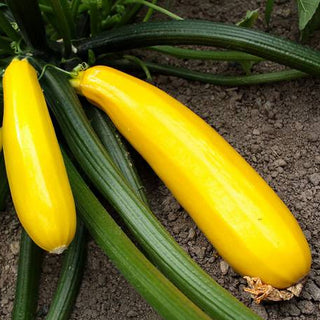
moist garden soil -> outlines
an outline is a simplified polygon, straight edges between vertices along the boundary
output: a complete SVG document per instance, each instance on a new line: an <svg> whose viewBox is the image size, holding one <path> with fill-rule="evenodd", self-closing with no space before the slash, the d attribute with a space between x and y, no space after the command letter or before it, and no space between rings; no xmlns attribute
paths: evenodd
<svg viewBox="0 0 320 320"><path fill-rule="evenodd" d="M269 85L259 85L247 87L223 87L193 82L166 76L153 76L153 83L185 104L209 123L251 164L279 195L291 210L299 222L311 246L313 258L312 268L308 280L300 297L287 302L255 304L247 293L243 291L246 282L223 261L201 233L187 214L139 155L133 152L134 159L142 178L152 210L178 242L202 268L206 270L215 280L265 319L274 320L313 320L320 319L320 246L319 235L320 223L320 93L319 88L320 80L311 78ZM88 258L81 287L71 319L85 320L98 319L122 320L127 319L156 320L160 318L153 310L126 281L93 241L89 237L88 246ZM6 212L0 213L0 320L9 319L13 307L20 233L21 229L10 200ZM228 1L217 0L196 2L189 0L159 2L183 17L205 19L224 22L235 23L244 17L246 10L253 10L259 8L260 16L255 28L267 31L263 18L265 1L242 0ZM295 40L299 39L296 5L294 1L276 0L271 23L268 32ZM37 319L44 319L57 282L62 261L61 257L46 254L42 269L40 296ZM180 60L169 58L160 58L165 62L209 72L230 74L242 72L236 64ZM270 70L281 70L281 66L266 62L253 68L255 72ZM315 34L307 44L320 50L319 35ZM159 54L148 53L148 59L158 59Z"/></svg>

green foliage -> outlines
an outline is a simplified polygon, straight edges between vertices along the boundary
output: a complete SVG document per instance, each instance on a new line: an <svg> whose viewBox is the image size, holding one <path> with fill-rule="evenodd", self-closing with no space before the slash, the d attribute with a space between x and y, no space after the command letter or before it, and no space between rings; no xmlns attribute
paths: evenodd
<svg viewBox="0 0 320 320"><path fill-rule="evenodd" d="M274 0L267 0L265 10L265 20L267 24L268 25L269 25L271 17L271 12L272 14L274 4Z"/></svg>
<svg viewBox="0 0 320 320"><path fill-rule="evenodd" d="M320 27L320 8L319 5L315 13L312 18L303 30L301 30L300 37L303 42L307 41L314 31L318 30Z"/></svg>
<svg viewBox="0 0 320 320"><path fill-rule="evenodd" d="M300 30L304 30L307 25L310 21L314 15L319 5L320 1L320 0L297 0L299 17L299 28Z"/></svg>
<svg viewBox="0 0 320 320"><path fill-rule="evenodd" d="M242 27L246 27L251 28L255 23L259 15L258 9L251 11L247 11L245 16L242 20L235 24ZM246 75L252 74L251 73L252 67L254 66L255 62L256 61L241 61L239 62L242 68Z"/></svg>
<svg viewBox="0 0 320 320"><path fill-rule="evenodd" d="M255 23L259 15L259 9L258 9L251 11L247 11L245 16L242 20L235 24L238 26L252 28Z"/></svg>

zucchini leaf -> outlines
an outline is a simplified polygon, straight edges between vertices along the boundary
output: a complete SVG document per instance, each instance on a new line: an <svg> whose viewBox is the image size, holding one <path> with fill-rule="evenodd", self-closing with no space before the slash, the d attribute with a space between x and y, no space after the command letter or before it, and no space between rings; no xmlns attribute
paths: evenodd
<svg viewBox="0 0 320 320"><path fill-rule="evenodd" d="M307 25L314 15L319 5L320 1L320 0L297 0L299 19L299 28L300 30L304 30Z"/></svg>
<svg viewBox="0 0 320 320"><path fill-rule="evenodd" d="M238 26L250 28L254 25L259 15L259 9L258 9L251 11L247 11L245 16L242 20L235 24ZM252 68L255 63L255 61L240 61L239 63L241 66L246 75L250 75L251 73Z"/></svg>
<svg viewBox="0 0 320 320"><path fill-rule="evenodd" d="M313 33L315 31L319 29L320 27L320 8L319 5L315 13L312 18L305 27L300 33L300 38L302 42L306 42Z"/></svg>
<svg viewBox="0 0 320 320"><path fill-rule="evenodd" d="M258 9L251 11L247 11L245 16L242 20L235 24L238 26L252 28L255 23L259 15L259 9Z"/></svg>

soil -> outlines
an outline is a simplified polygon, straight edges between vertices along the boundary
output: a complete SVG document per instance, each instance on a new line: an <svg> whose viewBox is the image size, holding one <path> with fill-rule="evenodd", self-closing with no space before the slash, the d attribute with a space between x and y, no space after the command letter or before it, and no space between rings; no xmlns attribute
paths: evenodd
<svg viewBox="0 0 320 320"><path fill-rule="evenodd" d="M263 319L274 320L313 320L320 319L320 243L319 239L320 199L320 109L317 103L320 99L319 80L312 78L275 84L244 87L221 87L164 76L154 76L152 82L188 106L217 130L261 175L279 195L288 206L299 222L311 246L313 258L312 270L301 296L288 302L255 304L247 293L243 292L245 281L223 261L197 228L194 223L144 161L135 152L133 155L144 183L153 211L169 231L194 260L225 288L260 315ZM160 318L155 312L126 281L92 240L88 241L88 257L82 284L71 319L129 319L156 320ZM9 320L13 305L19 246L20 226L10 202L6 212L0 214L0 319ZM205 19L216 21L235 23L245 15L246 10L260 9L260 17L255 28L266 30L263 18L265 1L249 0L222 1L218 0L206 0L195 4L192 0L170 1L173 11L184 17ZM292 1L276 0L269 32L291 39L298 39L297 16L296 4ZM46 255L44 260L41 278L40 299L38 308L37 319L44 319L58 279L62 257ZM223 73L239 72L233 64L192 61L182 61L180 64L200 70ZM264 63L254 70L281 69L276 64ZM316 48L319 42L316 34L308 44ZM168 63L177 63L177 60L165 58Z"/></svg>

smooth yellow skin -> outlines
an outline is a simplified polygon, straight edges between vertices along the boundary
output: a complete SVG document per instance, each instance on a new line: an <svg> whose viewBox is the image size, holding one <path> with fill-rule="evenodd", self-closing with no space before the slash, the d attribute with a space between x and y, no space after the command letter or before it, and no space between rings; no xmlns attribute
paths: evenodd
<svg viewBox="0 0 320 320"><path fill-rule="evenodd" d="M3 145L7 175L14 205L21 223L28 234L37 245L50 252L60 253L68 246L74 237L76 226L76 217L74 201L61 153L42 91L38 81L36 72L26 59L20 61L15 58L6 69L3 80L4 102L3 137Z"/></svg>
<svg viewBox="0 0 320 320"><path fill-rule="evenodd" d="M186 107L162 91L147 83L116 70L103 66L97 66L80 73L78 77L70 81L77 91L103 110L108 114L118 129L151 166L194 220L224 259L237 271L243 275L259 277L266 283L278 288L285 288L295 283L308 274L311 262L311 256L308 244L296 220L278 196L239 154L212 128Z"/></svg>

